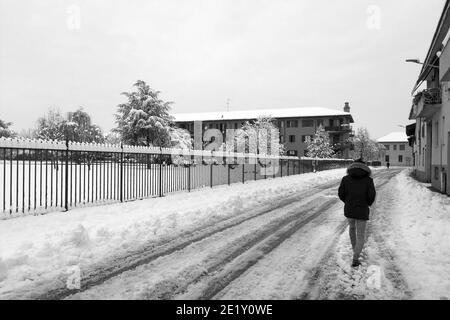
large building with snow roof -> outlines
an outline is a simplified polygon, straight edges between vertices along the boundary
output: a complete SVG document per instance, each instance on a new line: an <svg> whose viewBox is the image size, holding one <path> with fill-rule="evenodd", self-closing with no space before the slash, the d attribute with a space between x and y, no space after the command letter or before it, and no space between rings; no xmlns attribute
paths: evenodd
<svg viewBox="0 0 450 320"><path fill-rule="evenodd" d="M409 147L408 138L405 132L393 132L389 134L378 139L377 142L383 145L385 149L381 157L381 161L382 165L386 165L388 162L393 166L414 166L413 154L413 150L410 145Z"/></svg>
<svg viewBox="0 0 450 320"><path fill-rule="evenodd" d="M348 158L349 156L351 145L348 140L353 133L351 125L354 121L350 111L350 107L348 102L346 102L343 110L315 107L299 108L247 110L220 112L190 113L186 113L174 114L176 125L187 130L194 136L194 122L201 121L202 135L208 129L218 129L222 134L225 142L227 129L238 129L242 127L245 122L254 120L261 116L269 116L275 119L275 122L280 132L280 142L285 145L286 149L287 155L300 157L306 155L306 141L307 137L312 137L319 126L323 126L328 133L338 155L343 158Z"/></svg>
<svg viewBox="0 0 450 320"><path fill-rule="evenodd" d="M409 119L415 122L406 127L410 142L414 149L415 159L414 175L420 180L432 184L433 188L450 195L449 163L450 159L450 35L450 0L446 0L445 4L426 56L423 62L421 71L413 89L414 98L409 114Z"/></svg>

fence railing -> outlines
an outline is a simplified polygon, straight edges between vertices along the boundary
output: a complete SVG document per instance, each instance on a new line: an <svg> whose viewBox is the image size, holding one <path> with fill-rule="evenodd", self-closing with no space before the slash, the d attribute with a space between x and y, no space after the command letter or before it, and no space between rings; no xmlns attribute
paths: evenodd
<svg viewBox="0 0 450 320"><path fill-rule="evenodd" d="M0 211L3 217L31 213L38 214L58 210L66 210L87 205L120 202L153 197L160 197L170 193L227 184L243 183L247 181L280 177L347 166L350 161L335 159L300 159L296 157L284 157L250 154L144 147L34 140L7 139L0 138Z"/></svg>

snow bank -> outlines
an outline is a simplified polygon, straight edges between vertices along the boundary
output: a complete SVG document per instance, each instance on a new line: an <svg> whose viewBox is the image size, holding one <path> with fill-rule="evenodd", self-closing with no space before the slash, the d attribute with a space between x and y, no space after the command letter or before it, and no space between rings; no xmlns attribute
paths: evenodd
<svg viewBox="0 0 450 320"><path fill-rule="evenodd" d="M386 240L393 249L397 256L400 268L404 274L414 294L414 298L421 299L450 299L450 197L427 189L431 185L418 182L409 176L409 170L405 170L394 179L395 187L393 191L396 197L392 204L387 203L394 211L384 213L389 217L393 224L390 232L390 237Z"/></svg>
<svg viewBox="0 0 450 320"><path fill-rule="evenodd" d="M144 244L155 243L168 238L173 238L182 233L244 212L249 209L269 204L273 201L306 189L317 184L339 179L345 172L345 168L267 180L252 181L245 184L237 184L172 195L165 197L112 205L75 209L64 213L60 212L51 213L43 216L32 216L0 221L0 297L8 297L18 288L25 288L31 291L38 286L43 286L52 281L65 281L69 269L74 266L80 267L82 273L88 272L94 264L99 264L114 256L125 256L128 251L135 249Z"/></svg>

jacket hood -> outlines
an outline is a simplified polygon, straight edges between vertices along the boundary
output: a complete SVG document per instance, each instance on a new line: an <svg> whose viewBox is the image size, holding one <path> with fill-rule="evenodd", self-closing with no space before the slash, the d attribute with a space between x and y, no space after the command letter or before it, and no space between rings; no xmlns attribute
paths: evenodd
<svg viewBox="0 0 450 320"><path fill-rule="evenodd" d="M357 162L353 162L347 169L347 174L350 176L354 178L362 178L366 176L371 176L371 169L366 165L362 163Z"/></svg>

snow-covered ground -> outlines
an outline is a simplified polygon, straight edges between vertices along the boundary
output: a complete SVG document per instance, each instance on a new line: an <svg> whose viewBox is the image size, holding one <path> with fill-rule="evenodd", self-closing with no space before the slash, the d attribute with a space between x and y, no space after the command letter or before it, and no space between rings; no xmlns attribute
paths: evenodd
<svg viewBox="0 0 450 320"><path fill-rule="evenodd" d="M392 252L400 270L404 275L414 298L421 299L450 299L450 197L428 189L430 184L421 183L410 177L409 171L405 170L395 178L385 191L386 200L382 203L378 203L377 210L376 222L380 231L380 235L388 248Z"/></svg>
<svg viewBox="0 0 450 320"><path fill-rule="evenodd" d="M345 170L340 169L275 179L262 180L171 195L166 197L98 207L82 208L67 212L0 221L0 298L29 298L50 297L78 299L351 299L444 299L450 296L449 234L450 200L410 178L408 168L375 169L374 178L378 193L372 212L362 266L357 269L350 268L351 256L347 224L336 191ZM66 283L78 268L81 272L82 292L66 291Z"/></svg>
<svg viewBox="0 0 450 320"><path fill-rule="evenodd" d="M259 207L263 207L278 199L292 196L315 185L329 181L337 181L344 173L344 168L328 171L274 179L251 181L245 184L238 184L205 189L189 193L176 194L165 197L104 206L75 209L65 213L56 212L41 216L27 216L9 220L0 221L0 297L18 296L27 297L29 293L38 288L42 291L65 282L72 266L79 266L82 273L86 273L93 266L99 267L105 260L117 256L126 256L128 251L133 251L145 244L161 242L202 226L210 225L225 219Z"/></svg>
<svg viewBox="0 0 450 320"><path fill-rule="evenodd" d="M327 274L318 281L320 289L312 298L345 299L450 299L450 197L429 190L430 184L421 183L410 177L410 170L406 169L402 171L383 187L379 190L376 202L372 209L371 218L368 231L368 240L363 251L363 262L361 267L353 271L348 262L351 252L347 230L342 234L330 259L325 261L322 273Z"/></svg>

